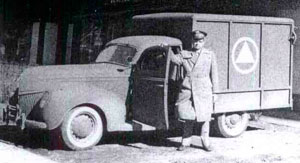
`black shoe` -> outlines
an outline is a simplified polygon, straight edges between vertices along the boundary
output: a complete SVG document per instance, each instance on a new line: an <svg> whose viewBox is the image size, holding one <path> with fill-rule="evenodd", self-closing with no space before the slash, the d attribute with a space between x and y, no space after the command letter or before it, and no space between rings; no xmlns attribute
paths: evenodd
<svg viewBox="0 0 300 163"><path fill-rule="evenodd" d="M202 145L204 150L208 152L210 152L214 150L213 146L211 144L207 145L209 144L202 139L204 138L201 138Z"/></svg>
<svg viewBox="0 0 300 163"><path fill-rule="evenodd" d="M207 146L203 146L203 149L208 152L210 152L214 150L213 146L211 145Z"/></svg>
<svg viewBox="0 0 300 163"><path fill-rule="evenodd" d="M133 117L134 116L130 113L128 113L127 112L125 121L131 123L132 123Z"/></svg>
<svg viewBox="0 0 300 163"><path fill-rule="evenodd" d="M189 147L187 146L182 145L178 147L177 150L178 151L183 151L187 149Z"/></svg>

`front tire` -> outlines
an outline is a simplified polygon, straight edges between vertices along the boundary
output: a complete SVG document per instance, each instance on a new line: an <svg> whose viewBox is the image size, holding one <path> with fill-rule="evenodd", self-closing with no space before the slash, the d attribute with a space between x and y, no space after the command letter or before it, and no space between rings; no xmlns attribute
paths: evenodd
<svg viewBox="0 0 300 163"><path fill-rule="evenodd" d="M239 113L236 113L232 114L223 114L217 117L217 128L218 130L221 135L222 136L227 138L236 137L240 136L247 128L249 121L249 116L247 113L237 114Z"/></svg>
<svg viewBox="0 0 300 163"><path fill-rule="evenodd" d="M81 106L83 107L79 107L75 108L68 113L63 122L60 128L61 130L62 137L64 142L67 147L73 150L82 150L90 148L94 146L99 142L103 135L103 122L101 117L97 111L92 108L85 106Z"/></svg>

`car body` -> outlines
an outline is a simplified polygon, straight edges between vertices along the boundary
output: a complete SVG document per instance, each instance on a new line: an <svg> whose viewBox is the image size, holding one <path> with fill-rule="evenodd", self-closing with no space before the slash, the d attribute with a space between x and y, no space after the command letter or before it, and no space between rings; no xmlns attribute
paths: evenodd
<svg viewBox="0 0 300 163"><path fill-rule="evenodd" d="M131 131L136 129L143 130L139 125L126 123L126 114L131 106L133 119L142 121L145 119L162 123L162 126L151 122L147 123L153 127L158 127L167 128L164 116L162 120L158 119L162 117L145 118L145 107L149 107L157 104L158 109L165 113L164 93L166 68L167 58L163 58L163 63L159 63L163 70L159 72L150 70L156 67L149 61L145 61L150 53L159 51L167 57L166 47L175 47L179 50L182 45L180 39L162 36L131 36L117 39L110 41L99 55L94 63L81 65L69 65L39 66L26 69L21 75L19 80L18 97L18 102L25 127L29 127L33 124L38 124L48 130L53 130L62 126L70 111L79 107L88 107L97 111L101 118L102 122L103 130L108 132L117 131ZM143 89L153 89L149 84L151 81L159 84L158 88L160 92L159 99L154 99L158 101L141 101L140 96L142 92L144 97L150 99L159 91L146 95ZM149 70L143 71L141 75L153 76L153 79L147 79L145 83L133 85L132 80L137 77L141 66ZM70 147L74 149L81 149L81 147L75 147L71 145ZM152 105L148 102L155 102ZM137 88L133 92L133 87Z"/></svg>
<svg viewBox="0 0 300 163"><path fill-rule="evenodd" d="M181 82L182 72L182 67L171 64L169 56L170 51L176 54L182 50L182 46L186 49L190 48L192 30L203 30L208 33L206 45L216 53L220 83L219 81L220 90L213 93L218 95L218 99L214 104L213 114L220 134L225 137L237 137L246 130L249 119L249 113L255 113L265 109L292 108L293 45L296 38L294 31L294 20L284 18L202 14L184 13L159 13L137 16L133 18L135 27L134 31L136 36L130 36L114 39L107 44L94 63L81 65L64 65L32 67L24 71L19 78L19 88L15 93L5 111L5 121L16 120L21 128L43 128L49 130L59 129L64 142L70 149L79 150L95 146L106 132L145 130L165 130L177 128L180 124L177 118L175 103Z"/></svg>

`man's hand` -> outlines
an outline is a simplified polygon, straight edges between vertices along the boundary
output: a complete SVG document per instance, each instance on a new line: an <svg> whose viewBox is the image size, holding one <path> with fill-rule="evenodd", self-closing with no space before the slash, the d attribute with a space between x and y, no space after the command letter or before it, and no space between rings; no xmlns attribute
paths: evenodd
<svg viewBox="0 0 300 163"><path fill-rule="evenodd" d="M213 94L213 102L215 103L218 99L218 95L217 94Z"/></svg>

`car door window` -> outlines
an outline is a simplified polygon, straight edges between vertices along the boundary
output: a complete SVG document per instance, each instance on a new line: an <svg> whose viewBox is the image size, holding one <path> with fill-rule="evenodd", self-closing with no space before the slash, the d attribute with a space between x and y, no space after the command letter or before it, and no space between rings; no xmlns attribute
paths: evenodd
<svg viewBox="0 0 300 163"><path fill-rule="evenodd" d="M145 72L152 72L158 74L163 74L165 73L167 57L166 52L166 50L162 48L150 48L152 49L145 50L141 57L139 64L139 67L140 71Z"/></svg>

